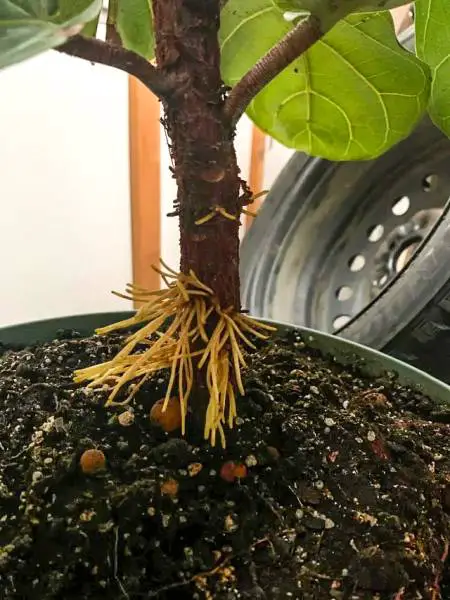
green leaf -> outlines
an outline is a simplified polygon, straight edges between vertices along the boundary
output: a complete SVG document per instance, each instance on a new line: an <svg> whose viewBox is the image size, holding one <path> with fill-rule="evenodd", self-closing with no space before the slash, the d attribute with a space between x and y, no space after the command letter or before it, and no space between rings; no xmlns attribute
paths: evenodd
<svg viewBox="0 0 450 600"><path fill-rule="evenodd" d="M153 15L151 5L151 0L118 0L117 19L117 29L123 44L126 48L135 52L148 59L154 58L155 47L153 29Z"/></svg>
<svg viewBox="0 0 450 600"><path fill-rule="evenodd" d="M65 42L71 35L82 30L84 25L95 19L101 9L102 0L1 0L0 5L0 68L17 63Z"/></svg>
<svg viewBox="0 0 450 600"><path fill-rule="evenodd" d="M96 18L88 22L83 28L81 32L81 35L85 37L96 37L98 26L100 14L96 17Z"/></svg>
<svg viewBox="0 0 450 600"><path fill-rule="evenodd" d="M288 147L333 160L371 159L383 153L410 133L425 111L429 95L429 69L414 56L400 47L395 36L392 20L388 12L369 15L354 15L339 23L319 42L287 68L258 94L247 111L251 119L264 131ZM276 43L293 27L269 0L247 0L244 8L241 0L228 0L222 16L221 38L222 54L222 74L226 83L232 86Z"/></svg>
<svg viewBox="0 0 450 600"><path fill-rule="evenodd" d="M416 5L415 19L416 29L416 48L418 56L424 60L432 69L432 82L429 109L430 116L435 124L450 136L450 5L449 0L420 0Z"/></svg>
<svg viewBox="0 0 450 600"><path fill-rule="evenodd" d="M408 1L402 0L298 0L272 0L273 4L278 8L284 12L289 12L310 13L318 17L321 21L324 31L328 31L333 24L353 13L377 12L389 10L409 3Z"/></svg>

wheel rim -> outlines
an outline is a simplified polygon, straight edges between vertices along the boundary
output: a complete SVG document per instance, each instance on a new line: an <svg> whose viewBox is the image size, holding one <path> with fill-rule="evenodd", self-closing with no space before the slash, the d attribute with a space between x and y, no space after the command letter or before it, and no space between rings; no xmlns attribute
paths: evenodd
<svg viewBox="0 0 450 600"><path fill-rule="evenodd" d="M398 187L403 190L403 195L398 197L388 192L380 193L379 199L374 198L373 204L353 231L344 246L334 243L329 250L331 258L325 264L321 277L330 282L328 294L323 295L319 302L312 296L310 302L312 307L310 320L328 331L338 331L354 318L385 289L394 282L417 252L440 218L450 190L450 178L444 160L437 163L433 160L431 165L424 165L423 172L428 173L421 178L419 173L405 173L404 179L397 182ZM357 198L353 198L353 202L357 202Z"/></svg>
<svg viewBox="0 0 450 600"><path fill-rule="evenodd" d="M294 177L288 177L286 184L280 184L276 193L283 201L274 204L275 211L268 212L269 219L256 236L261 241L244 245L243 303L253 314L345 335L345 326L352 322L380 295L396 282L432 234L443 213L449 211L450 181L448 167L450 156L450 142L426 118L409 139L402 142L381 158L367 163L332 163L318 159L303 161ZM400 41L409 51L414 51L414 26L400 34ZM333 206L334 188L344 188L337 208ZM328 219L328 230L323 234L320 225L334 208L334 215ZM293 196L299 196L285 203L283 196Z"/></svg>
<svg viewBox="0 0 450 600"><path fill-rule="evenodd" d="M280 206L279 213L285 211L273 230L265 232L264 241L271 251L263 258L255 257L252 277L246 277L244 285L244 303L254 314L304 325L330 332L338 332L397 280L408 264L420 250L423 243L437 225L450 194L450 177L448 170L450 143L426 120L413 135L379 159L362 163L331 163L318 159L310 159L300 171L286 192L291 195L287 211Z"/></svg>

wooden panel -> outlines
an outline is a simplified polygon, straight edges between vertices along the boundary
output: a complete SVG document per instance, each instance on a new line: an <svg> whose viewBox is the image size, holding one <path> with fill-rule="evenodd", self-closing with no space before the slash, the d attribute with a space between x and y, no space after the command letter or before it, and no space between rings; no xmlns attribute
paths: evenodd
<svg viewBox="0 0 450 600"><path fill-rule="evenodd" d="M256 127L253 127L252 138L252 145L249 183L250 188L254 194L258 194L262 189L264 178L264 166L266 135ZM259 198L247 207L252 212L257 213L263 199L264 198ZM250 215L246 215L245 222L245 230L248 230L251 225L254 218Z"/></svg>
<svg viewBox="0 0 450 600"><path fill-rule="evenodd" d="M129 125L130 147L130 178L131 200L133 282L149 289L160 289L160 277L151 268L152 264L158 265L161 251L160 152L160 104L157 98L138 81L130 76L129 81Z"/></svg>

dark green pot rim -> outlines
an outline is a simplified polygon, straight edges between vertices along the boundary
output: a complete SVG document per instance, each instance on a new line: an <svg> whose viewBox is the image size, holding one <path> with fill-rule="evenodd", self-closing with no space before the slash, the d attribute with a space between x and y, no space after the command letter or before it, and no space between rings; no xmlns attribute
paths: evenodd
<svg viewBox="0 0 450 600"><path fill-rule="evenodd" d="M426 395L438 405L450 406L450 386L415 368L399 360L354 342L304 327L294 326L287 323L281 323L264 320L277 327L280 333L295 330L300 333L304 342L309 346L318 350L323 354L332 357L338 363L342 365L357 364L363 374L373 377L379 377L388 374L396 374L398 383L412 388ZM0 328L0 343L14 346L18 345L22 346L51 341L56 335L59 330L74 330L83 335L91 335L96 328L130 317L134 313L128 312L118 312L83 314L31 322Z"/></svg>

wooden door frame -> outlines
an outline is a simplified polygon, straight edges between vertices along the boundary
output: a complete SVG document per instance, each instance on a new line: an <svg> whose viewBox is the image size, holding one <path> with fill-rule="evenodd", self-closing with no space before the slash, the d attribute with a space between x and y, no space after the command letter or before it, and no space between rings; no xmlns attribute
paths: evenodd
<svg viewBox="0 0 450 600"><path fill-rule="evenodd" d="M129 77L129 144L130 190L133 283L151 290L160 288L160 276L150 268L152 264L158 265L161 252L161 172L160 105L158 98L134 78Z"/></svg>
<svg viewBox="0 0 450 600"><path fill-rule="evenodd" d="M252 126L251 154L249 180L248 183L251 190L254 195L260 193L263 189L266 146L266 135L260 130L256 126ZM247 208L256 215L264 198L258 198ZM249 229L254 219L255 218L247 214L244 221L244 228L246 232Z"/></svg>

